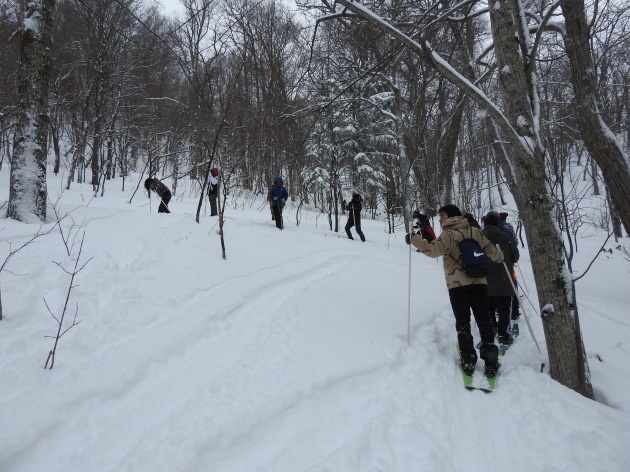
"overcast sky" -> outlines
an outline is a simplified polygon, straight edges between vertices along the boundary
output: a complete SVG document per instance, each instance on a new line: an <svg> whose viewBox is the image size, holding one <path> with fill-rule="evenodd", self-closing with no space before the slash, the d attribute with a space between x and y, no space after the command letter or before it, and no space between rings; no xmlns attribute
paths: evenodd
<svg viewBox="0 0 630 472"><path fill-rule="evenodd" d="M180 0L149 0L149 2L153 1L159 5L162 6L166 14L171 14L182 11Z"/></svg>
<svg viewBox="0 0 630 472"><path fill-rule="evenodd" d="M154 2L161 6L164 10L166 14L172 14L183 11L180 0L147 0L148 3ZM290 7L290 10L296 10L295 0L281 0Z"/></svg>

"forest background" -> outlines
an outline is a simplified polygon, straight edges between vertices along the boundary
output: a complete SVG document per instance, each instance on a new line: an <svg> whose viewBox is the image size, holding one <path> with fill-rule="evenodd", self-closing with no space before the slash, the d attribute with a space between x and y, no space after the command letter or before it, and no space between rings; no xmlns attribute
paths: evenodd
<svg viewBox="0 0 630 472"><path fill-rule="evenodd" d="M293 201L324 212L331 231L339 231L344 199L355 192L362 193L368 217L385 219L389 231L404 231L414 208L433 216L438 206L450 201L478 216L493 208L507 207L507 192L514 196L513 220L522 221L530 249L553 378L592 398L587 359L582 344L571 261L577 248L577 233L584 225L604 229L619 242L630 226L630 174L627 153L630 132L628 106L628 6L615 2L500 2L476 3L298 1L299 16L280 1L184 1L177 16L163 16L158 6L133 0L45 0L27 3L13 1L0 5L0 36L9 38L0 51L0 164L11 164L11 180L7 216L22 221L45 220L50 203L47 196L48 148L52 149L50 172L65 172L66 188L89 180L96 197L105 197L114 185L124 188L129 172L170 179L176 199L181 179L191 180L201 202L210 165L222 168L224 193L236 189L263 195L275 175L282 175ZM595 213L581 203L592 194L606 201ZM578 185L571 166L584 168Z"/></svg>

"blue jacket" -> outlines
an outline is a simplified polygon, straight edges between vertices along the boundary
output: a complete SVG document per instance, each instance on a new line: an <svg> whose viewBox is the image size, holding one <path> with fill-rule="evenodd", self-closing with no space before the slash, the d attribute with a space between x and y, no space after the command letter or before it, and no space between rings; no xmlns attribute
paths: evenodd
<svg viewBox="0 0 630 472"><path fill-rule="evenodd" d="M272 207L278 206L279 202L282 200L286 201L288 198L288 193L285 187L281 185L277 185L272 186L269 192L268 196ZM283 204L284 207L284 201Z"/></svg>

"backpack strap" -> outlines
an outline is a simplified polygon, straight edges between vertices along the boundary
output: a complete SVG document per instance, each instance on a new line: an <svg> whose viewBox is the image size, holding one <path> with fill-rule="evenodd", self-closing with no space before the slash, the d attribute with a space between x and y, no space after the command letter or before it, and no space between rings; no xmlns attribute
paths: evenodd
<svg viewBox="0 0 630 472"><path fill-rule="evenodd" d="M457 264L463 269L461 270L465 270L463 265L458 261L449 253L448 256ZM459 230L454 230L460 233L461 236L462 234L462 240L465 239L466 239L462 232ZM456 243L459 244L459 242ZM472 236L472 233L471 234Z"/></svg>

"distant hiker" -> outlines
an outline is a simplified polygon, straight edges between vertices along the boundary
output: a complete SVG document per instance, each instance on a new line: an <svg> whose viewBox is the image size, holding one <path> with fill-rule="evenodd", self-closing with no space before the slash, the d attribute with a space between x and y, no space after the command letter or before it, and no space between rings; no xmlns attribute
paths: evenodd
<svg viewBox="0 0 630 472"><path fill-rule="evenodd" d="M481 225L479 223L474 217L471 213L465 213L464 212L463 217L466 218L470 225L471 226L476 228L481 229Z"/></svg>
<svg viewBox="0 0 630 472"><path fill-rule="evenodd" d="M420 235L429 243L433 241L436 237L434 231L431 226L429 220L428 216L423 214L417 210L414 211L412 216L414 220L414 228L419 230L416 234Z"/></svg>
<svg viewBox="0 0 630 472"><path fill-rule="evenodd" d="M360 213L362 209L362 196L356 193L352 197L351 201L346 204L345 207L348 212L348 219L345 228L346 233L349 239L354 240L353 239L350 229L354 226L356 232L359 236L362 242L365 242L365 237L361 229L361 218Z"/></svg>
<svg viewBox="0 0 630 472"><path fill-rule="evenodd" d="M207 191L209 199L211 210L210 216L218 216L217 201L219 190L219 172L218 168L211 168L210 171L210 175L208 181L208 189Z"/></svg>
<svg viewBox="0 0 630 472"><path fill-rule="evenodd" d="M480 356L485 362L485 372L487 376L494 376L499 368L498 349L494 342L494 331L489 309L485 276L470 276L467 272L473 273L472 267L466 267L463 252L467 246L473 245L481 249L483 253L473 252L473 259L485 259L484 253L495 262L503 262L503 254L477 228L471 227L458 208L451 203L440 208L438 212L439 220L442 230L440 236L430 243L418 235L406 235L406 244L412 244L428 257L436 258L443 255L443 267L451 305L455 317L457 334L461 356L460 362L465 373L471 375L475 368L477 356L471 332L470 317L471 310L476 320L481 338Z"/></svg>
<svg viewBox="0 0 630 472"><path fill-rule="evenodd" d="M144 187L148 192L149 199L151 196L151 190L155 192L159 196L161 200L158 210L158 213L170 213L168 208L168 204L171 198L171 193L169 189L166 185L156 178L147 178L144 183Z"/></svg>
<svg viewBox="0 0 630 472"><path fill-rule="evenodd" d="M268 201L270 202L273 216L277 228L282 230L283 228L282 212L288 198L288 193L286 189L283 185L282 177L279 176L274 178L274 184L268 192Z"/></svg>
<svg viewBox="0 0 630 472"><path fill-rule="evenodd" d="M487 288L489 300L490 312L497 329L499 343L503 345L511 345L514 337L510 334L510 319L512 299L515 295L511 278L506 271L503 263L490 262L487 279ZM504 262L511 274L515 264L519 258L518 244L514 237L506 231L500 230L499 225L500 221L496 214L489 213L485 218L483 233L495 246L499 245L504 256ZM498 324L495 318L498 313Z"/></svg>

